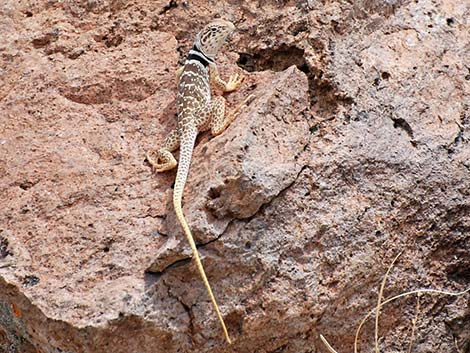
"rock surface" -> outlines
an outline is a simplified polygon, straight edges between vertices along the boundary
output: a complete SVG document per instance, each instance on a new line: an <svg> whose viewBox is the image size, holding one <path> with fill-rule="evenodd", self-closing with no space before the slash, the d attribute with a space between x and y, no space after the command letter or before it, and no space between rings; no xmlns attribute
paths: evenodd
<svg viewBox="0 0 470 353"><path fill-rule="evenodd" d="M470 4L459 0L320 2L309 1L195 2L175 1L4 1L0 5L0 336L0 353L101 352L328 352L318 336L322 333L338 352L352 352L356 327L377 302L378 287L392 259L403 250L386 283L385 297L418 288L435 288L458 292L470 287L470 47ZM143 158L147 150L155 148L174 125L175 70L182 61L198 29L215 16L233 21L239 30L218 58L222 76L245 70L246 80L241 90L227 97L231 108L252 92L256 97L222 136L201 135L198 141L184 198L184 210L198 243L205 267L235 344L228 348L171 206L174 171L154 176ZM470 352L470 312L468 297L422 296L413 348L417 352ZM407 352L416 304L415 296L385 306L380 319L380 347L382 352ZM368 321L359 341L362 352L373 352L374 323Z"/></svg>

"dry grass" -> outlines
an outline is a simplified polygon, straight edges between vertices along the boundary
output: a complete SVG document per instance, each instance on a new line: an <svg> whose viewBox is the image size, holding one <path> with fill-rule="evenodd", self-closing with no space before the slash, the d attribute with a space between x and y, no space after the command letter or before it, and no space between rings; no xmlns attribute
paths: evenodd
<svg viewBox="0 0 470 353"><path fill-rule="evenodd" d="M379 336L379 318L381 309L386 305L398 299L413 295L417 295L417 301L414 318L412 321L412 325L410 341L408 349L408 352L411 352L415 337L417 322L420 310L420 297L425 294L455 296L461 296L470 291L470 287L463 292L451 292L433 289L421 289L405 292L387 299L383 301L383 294L386 282L389 274L402 252L400 252L394 259L388 268L383 278L379 291L376 307L370 311L363 319L359 325L356 332L354 344L354 353L358 353L358 342L360 333L362 328L368 319L375 313L375 329L374 340L375 344L374 348L376 353L380 353L378 344ZM330 353L338 353L329 343L324 336L320 334L320 338Z"/></svg>

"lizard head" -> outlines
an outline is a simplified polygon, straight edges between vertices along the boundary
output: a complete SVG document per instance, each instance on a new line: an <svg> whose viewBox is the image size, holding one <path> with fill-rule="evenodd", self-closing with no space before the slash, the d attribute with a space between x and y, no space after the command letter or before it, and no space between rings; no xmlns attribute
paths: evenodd
<svg viewBox="0 0 470 353"><path fill-rule="evenodd" d="M214 60L217 54L221 48L225 41L228 36L235 30L235 26L231 22L220 19L216 19L208 24L197 34L194 45L199 50L207 57Z"/></svg>

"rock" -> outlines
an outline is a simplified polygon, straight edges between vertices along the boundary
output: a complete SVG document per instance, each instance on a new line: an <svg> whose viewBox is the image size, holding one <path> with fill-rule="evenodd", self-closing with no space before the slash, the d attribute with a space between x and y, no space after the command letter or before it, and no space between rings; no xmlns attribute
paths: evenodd
<svg viewBox="0 0 470 353"><path fill-rule="evenodd" d="M203 2L155 1L16 2L8 0L0 5L0 172L0 351L12 352L264 352L327 352L318 335L323 334L338 352L353 352L354 334L361 320L377 304L378 288L394 256L403 252L386 281L385 298L416 288L436 288L456 292L469 288L470 230L470 116L470 76L467 20L470 8L459 0L407 2L249 2L209 6ZM220 137L203 134L198 140L184 197L184 211L199 246L207 273L235 344L228 348L171 205L174 172L153 175L144 158L146 151L156 148L175 124L175 71L185 56L198 29L214 17L224 17L236 23L238 31L218 59L222 77L245 70L246 81L240 91L227 96L230 110L251 93L256 97ZM459 297L421 296L413 351L469 351L467 294ZM385 306L379 321L380 351L407 351L416 304L414 296ZM373 352L374 324L366 323L359 342L361 351Z"/></svg>

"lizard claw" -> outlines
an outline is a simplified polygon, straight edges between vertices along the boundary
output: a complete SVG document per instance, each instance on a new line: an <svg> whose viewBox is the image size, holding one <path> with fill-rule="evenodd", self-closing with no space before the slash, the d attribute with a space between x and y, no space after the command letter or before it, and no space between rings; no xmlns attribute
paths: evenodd
<svg viewBox="0 0 470 353"><path fill-rule="evenodd" d="M243 75L235 74L233 75L231 75L227 83L225 88L225 92L232 92L238 89L241 85L245 77Z"/></svg>
<svg viewBox="0 0 470 353"><path fill-rule="evenodd" d="M161 153L157 153L157 155L156 159L152 158L151 153L147 153L146 158L146 159L151 166L153 171L157 173L162 172L169 170L170 170L176 167L177 163L175 159L170 152L164 151L158 151ZM162 162L164 163L159 163Z"/></svg>

